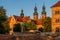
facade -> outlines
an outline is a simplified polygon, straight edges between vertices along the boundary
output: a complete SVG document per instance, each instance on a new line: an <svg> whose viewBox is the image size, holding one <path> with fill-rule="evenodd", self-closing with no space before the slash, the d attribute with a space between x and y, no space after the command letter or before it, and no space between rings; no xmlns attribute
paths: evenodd
<svg viewBox="0 0 60 40"><path fill-rule="evenodd" d="M56 32L57 27L59 30L60 26L60 1L59 1L51 7L52 11L52 31L53 33Z"/></svg>
<svg viewBox="0 0 60 40"><path fill-rule="evenodd" d="M8 21L11 29L10 34L14 33L13 32L14 24L20 23L21 24L26 21L30 20L30 16L26 16L22 18L20 17L22 16L18 16L14 15L10 17L9 16Z"/></svg>

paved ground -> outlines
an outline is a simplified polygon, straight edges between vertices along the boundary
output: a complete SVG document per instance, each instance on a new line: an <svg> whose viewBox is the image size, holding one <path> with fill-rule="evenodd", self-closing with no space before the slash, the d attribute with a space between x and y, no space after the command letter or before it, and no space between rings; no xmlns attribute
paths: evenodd
<svg viewBox="0 0 60 40"><path fill-rule="evenodd" d="M60 35L59 37L60 34L56 34L52 35L51 33L14 33L11 35L6 35L0 34L0 40L60 40Z"/></svg>

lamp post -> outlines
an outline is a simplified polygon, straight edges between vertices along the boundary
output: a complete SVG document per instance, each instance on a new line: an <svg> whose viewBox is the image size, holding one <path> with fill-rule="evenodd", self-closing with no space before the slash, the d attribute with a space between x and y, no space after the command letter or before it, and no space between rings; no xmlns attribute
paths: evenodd
<svg viewBox="0 0 60 40"><path fill-rule="evenodd" d="M21 23L21 32L24 32L24 23Z"/></svg>

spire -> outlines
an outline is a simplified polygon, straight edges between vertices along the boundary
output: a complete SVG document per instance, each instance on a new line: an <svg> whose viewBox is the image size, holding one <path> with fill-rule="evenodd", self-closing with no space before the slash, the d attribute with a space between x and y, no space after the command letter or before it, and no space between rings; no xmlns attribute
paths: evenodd
<svg viewBox="0 0 60 40"><path fill-rule="evenodd" d="M45 12L45 5L43 4L42 10Z"/></svg>
<svg viewBox="0 0 60 40"><path fill-rule="evenodd" d="M23 18L24 16L23 10L22 8L20 16Z"/></svg>
<svg viewBox="0 0 60 40"><path fill-rule="evenodd" d="M33 16L35 21L36 20L38 19L38 15L37 8L36 4L35 4Z"/></svg>
<svg viewBox="0 0 60 40"><path fill-rule="evenodd" d="M35 5L34 12L37 12L37 7L35 2Z"/></svg>
<svg viewBox="0 0 60 40"><path fill-rule="evenodd" d="M46 17L45 5L43 3L42 10L42 14L41 12L42 16L41 14L42 19L45 19Z"/></svg>
<svg viewBox="0 0 60 40"><path fill-rule="evenodd" d="M23 9L22 8L21 13L23 13Z"/></svg>
<svg viewBox="0 0 60 40"><path fill-rule="evenodd" d="M43 3L42 9L42 13L46 13L45 9L45 5Z"/></svg>
<svg viewBox="0 0 60 40"><path fill-rule="evenodd" d="M34 15L38 15L36 3L35 4L34 11Z"/></svg>

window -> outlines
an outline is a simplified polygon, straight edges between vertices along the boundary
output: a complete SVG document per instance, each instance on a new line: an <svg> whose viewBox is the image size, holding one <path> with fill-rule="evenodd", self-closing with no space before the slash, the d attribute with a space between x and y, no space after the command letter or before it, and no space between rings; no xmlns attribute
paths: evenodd
<svg viewBox="0 0 60 40"><path fill-rule="evenodd" d="M58 11L55 11L55 14L60 14L60 13L59 9Z"/></svg>
<svg viewBox="0 0 60 40"><path fill-rule="evenodd" d="M57 14L57 11L55 11L55 14Z"/></svg>
<svg viewBox="0 0 60 40"><path fill-rule="evenodd" d="M60 32L60 28L56 28L56 32Z"/></svg>
<svg viewBox="0 0 60 40"><path fill-rule="evenodd" d="M60 19L56 19L56 23L60 23Z"/></svg>

